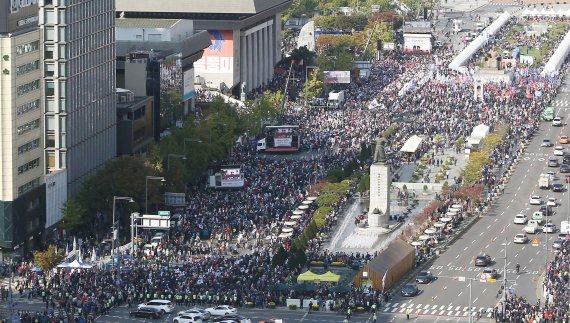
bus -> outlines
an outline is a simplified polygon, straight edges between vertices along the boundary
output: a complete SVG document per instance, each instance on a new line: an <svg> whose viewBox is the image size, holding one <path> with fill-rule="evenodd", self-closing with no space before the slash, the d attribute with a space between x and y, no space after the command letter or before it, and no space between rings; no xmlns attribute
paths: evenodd
<svg viewBox="0 0 570 323"><path fill-rule="evenodd" d="M265 126L265 137L257 142L257 151L274 152L296 152L300 150L301 138L298 125L283 125L279 126Z"/></svg>
<svg viewBox="0 0 570 323"><path fill-rule="evenodd" d="M553 120L555 116L555 112L553 107L546 107L543 112L542 117L544 121L551 121Z"/></svg>

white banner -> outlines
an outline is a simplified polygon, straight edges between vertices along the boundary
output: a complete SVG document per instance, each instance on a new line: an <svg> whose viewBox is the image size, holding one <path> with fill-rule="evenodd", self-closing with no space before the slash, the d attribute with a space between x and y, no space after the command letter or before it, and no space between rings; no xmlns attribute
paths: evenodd
<svg viewBox="0 0 570 323"><path fill-rule="evenodd" d="M290 136L286 137L275 137L274 140L274 147L291 147L292 145L292 137Z"/></svg>

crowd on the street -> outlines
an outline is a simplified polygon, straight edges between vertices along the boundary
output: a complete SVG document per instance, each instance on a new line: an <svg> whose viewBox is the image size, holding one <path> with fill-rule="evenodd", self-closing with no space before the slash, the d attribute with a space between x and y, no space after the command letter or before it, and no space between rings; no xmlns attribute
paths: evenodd
<svg viewBox="0 0 570 323"><path fill-rule="evenodd" d="M490 83L485 85L482 99L474 99L472 77L441 70L453 58L451 53L437 51L431 55L411 56L396 52L374 62L368 79L359 81L346 87L346 106L339 108L316 108L306 105L299 108L296 101L288 105L286 117L288 123L300 126L303 140L313 149L328 152L307 158L269 158L256 154L253 147L246 145L235 147L227 162L244 166L246 184L241 191L214 191L195 186L187 192L187 203L176 226L169 231L168 238L145 252L141 249L108 269L70 271L62 269L48 272L34 271L29 267L19 271L23 288L29 296L42 298L46 311L63 311L80 321L107 312L116 305L137 303L156 298L167 299L187 305L226 304L241 306L249 302L264 307L271 301L282 304L287 297L314 297L326 310L327 301L336 301L342 309L359 304L369 309L380 305L387 295L367 288L342 290L324 287L309 291L292 289L280 290L273 286L292 282L301 269L272 265L272 258L279 246L290 243L290 238L277 238L284 221L290 219L292 212L309 194L309 188L324 178L330 169L345 167L355 159L363 146L369 145L383 131L394 125L396 129L390 138L387 150L388 162L395 171L405 162L416 161L431 148L433 153L457 146L458 138L469 136L473 128L482 123L489 125L492 130L506 130L506 140L491 152L489 165L483 169L481 183L491 192L502 184L501 174L492 169L506 167L522 152L523 143L537 130L540 113L553 97L560 82L560 76L540 76L540 68L520 67L510 83ZM535 311L520 298L510 297L504 306L515 323L519 317L536 314L564 316L568 309L568 256L569 246L567 242L550 264L545 283L546 304ZM379 251L356 255L338 254L321 248L318 239L309 243L308 257L351 263L368 260ZM411 135L421 135L425 139L416 154L408 155L397 153ZM280 73L269 84L248 94L249 98L256 98L265 90L283 89L287 74ZM317 208L312 204L293 229L294 238L309 224L311 212ZM290 87L294 92L302 90L302 80L295 80ZM347 193L335 210L345 206L352 191ZM88 254L93 246L86 242L83 253ZM501 29L498 37L507 31Z"/></svg>

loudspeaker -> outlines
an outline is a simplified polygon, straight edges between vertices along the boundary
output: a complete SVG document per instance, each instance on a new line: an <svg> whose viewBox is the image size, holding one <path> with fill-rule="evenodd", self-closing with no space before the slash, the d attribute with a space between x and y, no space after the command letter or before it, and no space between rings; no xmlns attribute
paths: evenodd
<svg viewBox="0 0 570 323"><path fill-rule="evenodd" d="M429 8L425 7L423 9L423 16L424 20L428 20L428 9Z"/></svg>
<svg viewBox="0 0 570 323"><path fill-rule="evenodd" d="M377 40L377 49L378 51L382 50L382 42L381 40Z"/></svg>

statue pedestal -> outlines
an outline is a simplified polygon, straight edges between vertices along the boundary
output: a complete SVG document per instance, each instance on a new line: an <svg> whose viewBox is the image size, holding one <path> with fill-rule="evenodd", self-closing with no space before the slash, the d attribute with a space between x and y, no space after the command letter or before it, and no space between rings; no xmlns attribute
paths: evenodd
<svg viewBox="0 0 570 323"><path fill-rule="evenodd" d="M390 191L391 179L389 167L388 165L381 163L375 163L371 166L370 173L370 201L368 217L368 223L370 227L381 227L388 223L388 217L390 213ZM376 209L380 213L375 213Z"/></svg>

